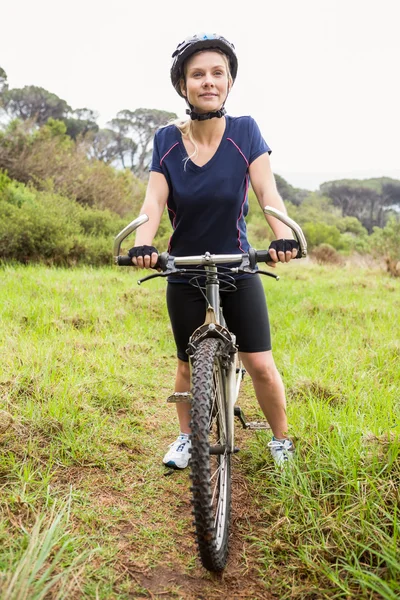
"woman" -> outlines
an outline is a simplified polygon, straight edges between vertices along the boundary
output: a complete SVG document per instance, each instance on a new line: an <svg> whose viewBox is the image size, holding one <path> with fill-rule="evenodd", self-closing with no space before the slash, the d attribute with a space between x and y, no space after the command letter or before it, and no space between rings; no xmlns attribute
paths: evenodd
<svg viewBox="0 0 400 600"><path fill-rule="evenodd" d="M173 256L199 255L205 252L233 254L249 250L244 219L248 209L247 193L249 180L261 206L269 205L285 212L284 204L278 193L269 160L270 151L254 120L249 116L234 118L226 115L224 105L236 77L238 64L234 46L223 37L214 35L196 35L179 44L173 55L171 79L177 93L187 101L189 118L186 122L177 122L160 129L155 135L152 161L146 196L142 209L149 217L149 221L138 230L134 247L129 252L135 266L149 268L156 264L158 253L152 244L166 204L173 229L169 250ZM251 377L258 401L273 431L273 438L269 445L276 464L283 465L295 454L293 444L287 437L286 406L284 388L272 356L268 316L264 292L258 275L241 275L236 278L237 290L223 296L224 315L228 326L235 334L244 366ZM178 363L175 386L176 393L190 391L190 368L186 352L189 336L204 320L204 299L199 290L180 280L168 281L167 304L177 348ZM176 403L181 433L162 460L166 466L185 469L190 457L190 404ZM271 267L278 262L288 262L296 256L298 245L288 227L272 217L266 217L277 239L270 245Z"/></svg>

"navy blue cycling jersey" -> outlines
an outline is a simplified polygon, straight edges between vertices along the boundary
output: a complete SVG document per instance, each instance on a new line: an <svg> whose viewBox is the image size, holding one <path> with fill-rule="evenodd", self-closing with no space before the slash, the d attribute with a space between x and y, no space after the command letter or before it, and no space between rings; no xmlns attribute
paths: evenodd
<svg viewBox="0 0 400 600"><path fill-rule="evenodd" d="M263 138L256 122L251 116L234 117L226 116L226 128L218 149L209 161L203 166L198 166L189 159L183 143L180 130L174 125L167 126L157 131L154 139L153 154L150 170L164 174L169 187L169 195L167 205L173 230L168 251L175 256L200 255L207 251L211 253L228 254L247 252L249 248L245 220L248 210L249 165L262 154L271 151Z"/></svg>

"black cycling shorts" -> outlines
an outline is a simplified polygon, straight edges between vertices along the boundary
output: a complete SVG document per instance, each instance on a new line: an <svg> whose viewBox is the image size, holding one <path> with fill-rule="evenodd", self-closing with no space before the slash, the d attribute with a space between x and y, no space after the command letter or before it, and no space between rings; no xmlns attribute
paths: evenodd
<svg viewBox="0 0 400 600"><path fill-rule="evenodd" d="M241 352L259 352L271 350L271 340L268 314L264 290L259 275L236 280L237 291L220 292L224 317L230 331L236 335L236 342ZM195 329L202 325L205 319L206 301L200 290L186 283L168 283L166 295L169 315L177 349L177 355L180 360L187 362L188 358L186 351L188 347L189 339Z"/></svg>

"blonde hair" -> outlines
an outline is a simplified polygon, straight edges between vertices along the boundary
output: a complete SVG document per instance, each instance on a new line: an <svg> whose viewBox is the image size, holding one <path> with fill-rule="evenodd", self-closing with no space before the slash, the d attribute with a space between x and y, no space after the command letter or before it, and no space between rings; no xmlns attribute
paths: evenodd
<svg viewBox="0 0 400 600"><path fill-rule="evenodd" d="M190 118L186 120L178 119L170 121L167 125L175 125L180 131L183 137L186 137L190 141L194 148L194 152L184 159L184 168L186 171L186 165L189 159L195 158L198 154L198 147L193 134L193 122ZM226 67L228 79L228 92L233 85L233 80L230 69L229 60L226 54L218 49L205 49L197 52L190 57L189 58L200 52L212 51L216 52L222 56ZM182 77L180 81L181 85L185 86L185 77ZM187 63L187 60L184 65L184 71Z"/></svg>

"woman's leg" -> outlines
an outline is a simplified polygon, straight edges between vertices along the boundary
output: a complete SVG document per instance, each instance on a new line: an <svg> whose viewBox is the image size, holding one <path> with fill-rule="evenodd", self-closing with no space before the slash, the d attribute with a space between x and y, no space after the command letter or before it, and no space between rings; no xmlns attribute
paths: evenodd
<svg viewBox="0 0 400 600"><path fill-rule="evenodd" d="M190 392L190 369L189 362L185 362L179 359L178 361L175 384L175 392ZM190 403L184 402L177 402L176 406L180 428L181 433L190 433Z"/></svg>
<svg viewBox="0 0 400 600"><path fill-rule="evenodd" d="M287 436L288 427L286 413L286 404L284 387L279 373L276 368L272 353L269 322L264 290L259 277L255 276L237 281L237 291L223 298L224 314L229 327L235 334L244 366L252 379L257 399L271 427L275 438L282 439Z"/></svg>
<svg viewBox="0 0 400 600"><path fill-rule="evenodd" d="M175 392L189 392L191 387L190 382L190 367L186 350L188 346L189 339L194 330L204 322L205 312L205 300L200 290L185 283L168 283L167 290L167 304L172 328L177 349L178 360L175 383ZM190 433L190 403L186 403L178 402L176 407L181 433Z"/></svg>
<svg viewBox="0 0 400 600"><path fill-rule="evenodd" d="M190 459L190 450L191 444L189 436L190 430L190 403L184 403L178 402L176 405L180 428L180 433L177 439L170 445L168 450L163 459L163 463L167 466L171 468L183 469L187 467ZM178 365L176 374L175 387L175 392L188 392L190 389L190 368L188 362L178 359Z"/></svg>
<svg viewBox="0 0 400 600"><path fill-rule="evenodd" d="M240 354L244 367L251 377L258 402L273 432L275 438L282 439L287 437L288 427L286 412L286 401L284 388L281 377L277 369L273 358L272 351L250 353L242 352Z"/></svg>

